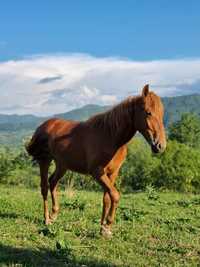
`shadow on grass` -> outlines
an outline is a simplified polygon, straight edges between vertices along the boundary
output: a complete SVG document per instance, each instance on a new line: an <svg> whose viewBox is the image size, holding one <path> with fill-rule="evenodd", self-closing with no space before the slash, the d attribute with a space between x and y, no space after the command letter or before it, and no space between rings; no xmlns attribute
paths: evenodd
<svg viewBox="0 0 200 267"><path fill-rule="evenodd" d="M51 250L43 248L38 248L38 250L35 250L23 248L15 248L10 246L6 246L0 243L0 266L15 266L38 267L46 267L44 266L53 267L57 267L55 266L64 267L102 267L115 267L116 265L104 262L100 262L96 259L76 259L74 255L70 251L58 250Z"/></svg>
<svg viewBox="0 0 200 267"><path fill-rule="evenodd" d="M4 213L0 212L0 218L4 219L4 218L8 219L6 218L10 219L14 219L18 218L18 215L14 213L7 213L9 212Z"/></svg>
<svg viewBox="0 0 200 267"><path fill-rule="evenodd" d="M33 222L39 224L43 224L44 222L44 220L40 218L32 217L34 216L29 216L22 214L20 215L13 212L8 212L2 213L0 210L0 218L5 219L18 219L18 218L22 219L22 218L30 222Z"/></svg>

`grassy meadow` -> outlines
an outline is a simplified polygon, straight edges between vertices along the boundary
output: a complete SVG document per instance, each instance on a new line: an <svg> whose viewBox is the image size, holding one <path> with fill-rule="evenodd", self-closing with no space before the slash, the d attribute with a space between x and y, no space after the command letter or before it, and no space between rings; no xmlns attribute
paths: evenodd
<svg viewBox="0 0 200 267"><path fill-rule="evenodd" d="M122 195L115 222L112 239L105 239L99 235L99 224L102 206L102 194L98 192L76 191L60 191L59 196L61 207L61 211L57 220L54 224L47 227L43 225L42 203L39 190L28 189L23 187L0 185L0 266L70 266L74 267L79 266L85 267L128 266L200 266L200 196L189 193L159 192L148 186L144 193L126 194Z"/></svg>

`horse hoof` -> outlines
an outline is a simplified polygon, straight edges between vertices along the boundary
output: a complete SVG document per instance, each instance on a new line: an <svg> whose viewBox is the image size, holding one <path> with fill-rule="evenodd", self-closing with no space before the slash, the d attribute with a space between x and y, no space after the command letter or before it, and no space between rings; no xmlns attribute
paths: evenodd
<svg viewBox="0 0 200 267"><path fill-rule="evenodd" d="M100 230L100 234L104 237L110 239L112 237L112 233L110 229L103 225L102 225Z"/></svg>
<svg viewBox="0 0 200 267"><path fill-rule="evenodd" d="M50 225L54 222L53 221L50 217L46 219L45 218L44 224L46 225Z"/></svg>
<svg viewBox="0 0 200 267"><path fill-rule="evenodd" d="M47 225L51 225L52 223L53 222L49 219L47 220L45 220L44 224Z"/></svg>
<svg viewBox="0 0 200 267"><path fill-rule="evenodd" d="M50 214L49 220L50 220L52 224L57 218L57 214L52 214L54 213Z"/></svg>

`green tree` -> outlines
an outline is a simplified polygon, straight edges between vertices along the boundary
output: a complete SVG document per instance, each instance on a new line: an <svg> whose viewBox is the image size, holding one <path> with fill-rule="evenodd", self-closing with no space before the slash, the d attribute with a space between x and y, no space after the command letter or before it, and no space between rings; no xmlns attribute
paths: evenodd
<svg viewBox="0 0 200 267"><path fill-rule="evenodd" d="M181 191L190 192L188 191L193 191L199 192L200 188L200 153L197 149L191 148L184 144L179 143L176 141L169 141L166 150L163 155L159 156L160 160L160 164L154 171L155 183L154 185L159 188L162 187L174 190Z"/></svg>
<svg viewBox="0 0 200 267"><path fill-rule="evenodd" d="M200 118L196 115L192 113L187 113L183 114L180 120L175 123L172 124L169 128L169 139L179 141L177 142L183 143L191 147L198 148L200 147Z"/></svg>

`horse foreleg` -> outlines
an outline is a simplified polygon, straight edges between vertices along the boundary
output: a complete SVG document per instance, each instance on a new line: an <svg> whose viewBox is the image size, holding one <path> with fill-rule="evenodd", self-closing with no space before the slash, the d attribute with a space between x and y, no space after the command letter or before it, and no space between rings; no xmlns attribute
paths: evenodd
<svg viewBox="0 0 200 267"><path fill-rule="evenodd" d="M118 204L119 200L118 202L113 202L111 199L111 205L106 218L108 227L112 228L111 227L114 221L116 211ZM115 182L119 172L119 169L116 170L116 171L110 174L109 173L109 177L114 187L115 183ZM119 192L118 193L119 195Z"/></svg>
<svg viewBox="0 0 200 267"><path fill-rule="evenodd" d="M112 234L111 230L111 226L114 220L115 211L119 201L120 197L119 193L115 187L113 183L108 177L105 173L105 172L101 170L102 171L98 171L96 175L95 173L95 177L100 183L103 187L104 188L104 192L107 192L110 197L111 207L111 213L112 217L109 218L109 223L103 224L101 226L101 234L105 236L111 236ZM106 207L105 205L104 208L102 219L101 222L104 223L105 218L104 217L108 211L108 204L109 202L104 202L106 203ZM107 199L107 201L108 201L108 197L104 195ZM104 215L104 211L106 211L105 213Z"/></svg>
<svg viewBox="0 0 200 267"><path fill-rule="evenodd" d="M41 184L41 193L43 197L44 215L45 224L49 224L49 218L48 201L47 199L48 195L48 171L50 163L49 161L40 161L39 164L40 168Z"/></svg>
<svg viewBox="0 0 200 267"><path fill-rule="evenodd" d="M120 195L118 191L117 190L118 194L118 200L116 201L111 201L111 207L109 211L109 213L107 217L107 227L110 229L114 221L116 211L120 197Z"/></svg>
<svg viewBox="0 0 200 267"><path fill-rule="evenodd" d="M103 208L102 212L101 225L103 225L107 224L107 219L111 206L111 199L109 193L106 191L104 191L103 200Z"/></svg>
<svg viewBox="0 0 200 267"><path fill-rule="evenodd" d="M103 209L101 223L102 226L107 226L107 228L110 228L112 223L113 223L116 210L117 207L114 205L113 207L112 202L110 196L108 192L104 192L103 201ZM108 176L110 180L113 185L115 184L115 181L119 171L119 169L118 169L112 173L108 174Z"/></svg>

